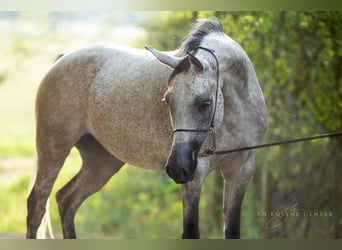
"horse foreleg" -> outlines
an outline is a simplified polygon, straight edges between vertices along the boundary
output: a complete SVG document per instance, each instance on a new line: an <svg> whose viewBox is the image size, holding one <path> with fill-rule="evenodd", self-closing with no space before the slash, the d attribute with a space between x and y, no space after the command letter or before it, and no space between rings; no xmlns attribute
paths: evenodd
<svg viewBox="0 0 342 250"><path fill-rule="evenodd" d="M182 185L182 193L183 215L183 230L182 239L193 239L200 238L199 223L199 205L202 185L205 179L210 171L208 167L208 163L207 159L203 158L198 158L198 164L195 176L193 181L187 183Z"/></svg>
<svg viewBox="0 0 342 250"><path fill-rule="evenodd" d="M183 232L182 237L183 239L200 238L199 225L199 205L201 190L201 184L192 182L182 185L182 192L183 214Z"/></svg>
<svg viewBox="0 0 342 250"><path fill-rule="evenodd" d="M226 173L221 170L224 178L224 230L225 238L240 239L240 229L241 211L241 207L242 203L248 183L253 171L253 161L249 160L242 166L233 172Z"/></svg>

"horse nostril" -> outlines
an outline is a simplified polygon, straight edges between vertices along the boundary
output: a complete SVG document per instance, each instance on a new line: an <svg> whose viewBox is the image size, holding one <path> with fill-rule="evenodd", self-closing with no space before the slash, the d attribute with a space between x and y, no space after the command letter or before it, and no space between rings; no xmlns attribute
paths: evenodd
<svg viewBox="0 0 342 250"><path fill-rule="evenodd" d="M195 168L197 167L197 153L195 150L191 152L193 153L191 154L192 158L192 167Z"/></svg>
<svg viewBox="0 0 342 250"><path fill-rule="evenodd" d="M182 168L181 171L182 176L184 177L188 177L189 176L189 172L187 168Z"/></svg>

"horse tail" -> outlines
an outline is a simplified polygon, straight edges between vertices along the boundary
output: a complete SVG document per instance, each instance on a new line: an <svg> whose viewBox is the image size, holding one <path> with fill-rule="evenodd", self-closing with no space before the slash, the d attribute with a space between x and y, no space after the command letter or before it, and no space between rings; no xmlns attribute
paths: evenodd
<svg viewBox="0 0 342 250"><path fill-rule="evenodd" d="M47 231L49 234L49 238L51 239L55 239L52 228L51 219L49 211L50 202L50 198L48 198L46 205L45 213L42 219L42 221L37 231L37 234L36 238L39 239L46 239L47 237ZM29 186L29 191L31 191L35 182L37 170L34 168L34 172L32 175L32 177Z"/></svg>

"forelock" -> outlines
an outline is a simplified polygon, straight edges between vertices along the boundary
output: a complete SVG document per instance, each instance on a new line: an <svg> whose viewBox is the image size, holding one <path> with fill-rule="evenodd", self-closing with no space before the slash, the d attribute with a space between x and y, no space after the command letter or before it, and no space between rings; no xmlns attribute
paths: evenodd
<svg viewBox="0 0 342 250"><path fill-rule="evenodd" d="M169 87L172 80L176 75L186 71L190 69L191 64L188 56L186 56L177 66L173 71L170 76L168 80L167 85Z"/></svg>

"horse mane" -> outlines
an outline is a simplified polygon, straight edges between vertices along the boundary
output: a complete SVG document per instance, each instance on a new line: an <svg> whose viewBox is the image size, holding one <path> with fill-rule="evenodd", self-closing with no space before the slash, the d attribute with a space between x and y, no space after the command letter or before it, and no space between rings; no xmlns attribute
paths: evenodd
<svg viewBox="0 0 342 250"><path fill-rule="evenodd" d="M216 18L211 18L209 19L198 19L197 22L192 30L185 38L181 44L176 54L176 56L182 57L188 55L185 53L192 51L197 51L197 48L201 43L204 37L212 33L224 33L223 28L221 22ZM186 71L190 68L190 61L188 56L184 58L174 70L170 76L167 82L167 87L175 76L180 73Z"/></svg>
<svg viewBox="0 0 342 250"><path fill-rule="evenodd" d="M221 23L218 19L214 17L215 18L205 19L198 19L197 22L192 30L185 38L181 44L177 53L176 56L185 56L187 51L191 51L196 50L196 49L201 43L204 37L212 33L224 33L223 28Z"/></svg>

